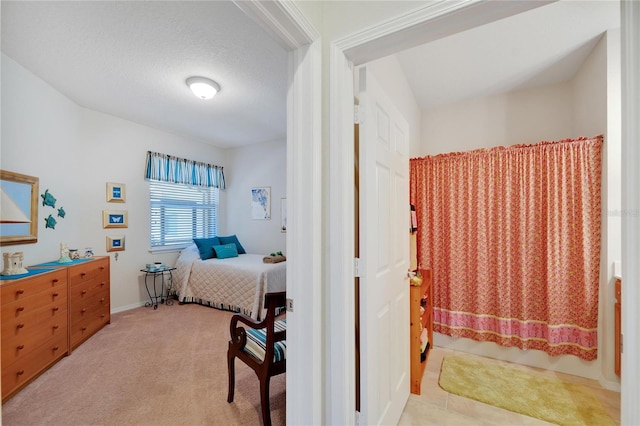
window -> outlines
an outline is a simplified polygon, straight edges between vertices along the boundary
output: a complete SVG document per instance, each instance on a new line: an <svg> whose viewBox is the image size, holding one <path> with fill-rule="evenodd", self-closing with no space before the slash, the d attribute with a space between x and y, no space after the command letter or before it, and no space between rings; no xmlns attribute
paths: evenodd
<svg viewBox="0 0 640 426"><path fill-rule="evenodd" d="M191 243L194 238L204 238L217 236L217 226L219 189L212 187L203 187L153 181L149 181L150 189L150 244L152 250L175 248L180 249Z"/></svg>

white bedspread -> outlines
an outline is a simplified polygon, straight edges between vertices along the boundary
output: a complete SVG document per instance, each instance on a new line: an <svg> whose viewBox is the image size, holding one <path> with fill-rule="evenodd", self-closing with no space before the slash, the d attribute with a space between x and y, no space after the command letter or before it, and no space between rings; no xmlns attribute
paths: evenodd
<svg viewBox="0 0 640 426"><path fill-rule="evenodd" d="M237 312L241 312L255 319L261 319L263 315L264 294L270 292L286 291L286 262L271 264L263 264L263 255L255 254L243 254L233 258L221 259L215 258L202 261L195 244L184 249L176 262L175 280L173 287L177 294L179 301L187 303L193 302L221 309Z"/></svg>

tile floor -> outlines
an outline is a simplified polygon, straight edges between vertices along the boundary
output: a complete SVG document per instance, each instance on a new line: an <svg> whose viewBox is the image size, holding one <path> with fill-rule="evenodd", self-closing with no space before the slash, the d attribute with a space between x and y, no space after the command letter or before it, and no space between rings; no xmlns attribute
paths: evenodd
<svg viewBox="0 0 640 426"><path fill-rule="evenodd" d="M511 425L549 425L550 423L452 394L441 389L438 384L440 368L444 356L457 353L456 351L435 347L430 354L421 385L422 395L410 395L406 406L398 425L458 425L462 426L475 425L498 426ZM503 362L511 366L550 375L568 381L590 386L614 420L619 426L620 418L620 393L603 389L597 381L586 379L580 377ZM468 354L464 356L474 356Z"/></svg>

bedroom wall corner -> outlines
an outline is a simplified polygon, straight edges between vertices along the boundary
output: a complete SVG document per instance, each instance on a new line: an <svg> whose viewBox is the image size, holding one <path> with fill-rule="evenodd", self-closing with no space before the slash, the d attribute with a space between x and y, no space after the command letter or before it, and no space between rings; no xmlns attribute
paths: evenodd
<svg viewBox="0 0 640 426"><path fill-rule="evenodd" d="M225 212L226 222L219 230L220 235L236 234L238 238L248 253L267 254L281 250L286 256L286 233L281 231L281 199L286 197L286 181L287 177L286 156L286 140L254 144L227 150L229 165L225 170L225 178L227 183ZM271 220L255 220L251 218L251 188L266 186L271 188Z"/></svg>

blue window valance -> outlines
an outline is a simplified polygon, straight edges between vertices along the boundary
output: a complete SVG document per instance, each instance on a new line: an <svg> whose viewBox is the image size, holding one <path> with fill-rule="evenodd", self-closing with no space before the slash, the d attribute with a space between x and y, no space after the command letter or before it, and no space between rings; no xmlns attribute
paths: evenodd
<svg viewBox="0 0 640 426"><path fill-rule="evenodd" d="M145 179L149 180L208 187L213 187L221 189L225 189L226 185L224 176L223 167L218 166L181 158L159 153L148 151L147 156L145 175Z"/></svg>

